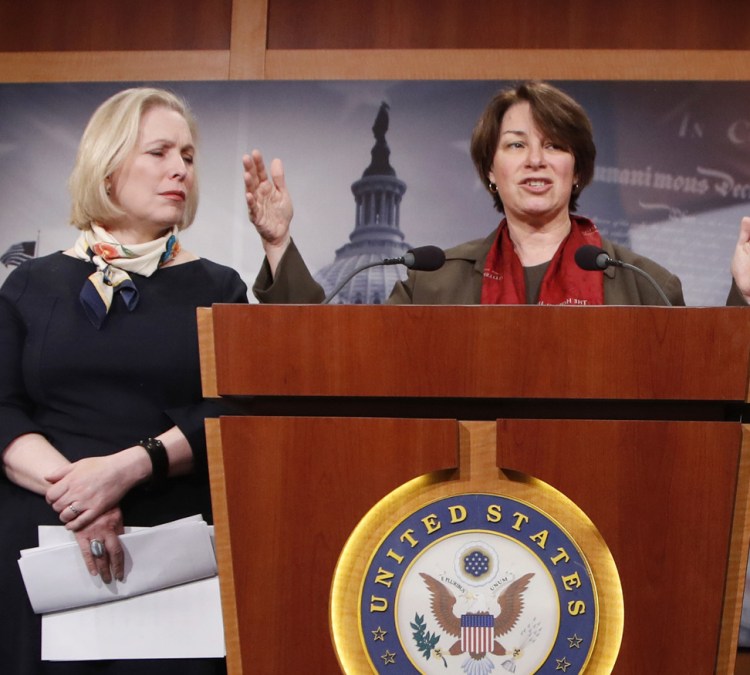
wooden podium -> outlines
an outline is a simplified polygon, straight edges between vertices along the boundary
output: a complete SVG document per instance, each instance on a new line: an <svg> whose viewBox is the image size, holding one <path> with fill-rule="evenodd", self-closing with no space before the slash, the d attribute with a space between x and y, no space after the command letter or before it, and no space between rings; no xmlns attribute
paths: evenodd
<svg viewBox="0 0 750 675"><path fill-rule="evenodd" d="M219 305L198 312L205 395L247 397L248 415L208 421L209 458L229 673L370 673L358 660L339 662L331 637L335 624L356 624L356 616L336 616L338 599L330 587L343 547L362 518L382 499L416 477L430 476L429 485L490 479L516 471L555 487L588 515L608 546L622 584L622 643L605 611L599 635L619 647L612 673L733 673L750 533L750 427L746 426L750 361L750 313L744 308L361 306L305 306Z"/></svg>

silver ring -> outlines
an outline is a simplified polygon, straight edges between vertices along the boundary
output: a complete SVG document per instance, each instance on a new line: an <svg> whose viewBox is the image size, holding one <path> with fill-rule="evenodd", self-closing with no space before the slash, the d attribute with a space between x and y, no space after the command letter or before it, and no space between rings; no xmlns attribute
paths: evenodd
<svg viewBox="0 0 750 675"><path fill-rule="evenodd" d="M105 550L104 545L102 541L97 539L90 540L90 549L91 553L94 558L100 558L104 556Z"/></svg>
<svg viewBox="0 0 750 675"><path fill-rule="evenodd" d="M81 512L81 510L77 509L72 502L68 507L77 517Z"/></svg>

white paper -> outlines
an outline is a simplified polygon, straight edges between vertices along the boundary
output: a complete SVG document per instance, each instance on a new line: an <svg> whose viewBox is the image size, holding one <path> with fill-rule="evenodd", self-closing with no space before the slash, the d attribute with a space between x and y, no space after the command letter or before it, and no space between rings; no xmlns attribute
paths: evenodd
<svg viewBox="0 0 750 675"><path fill-rule="evenodd" d="M206 658L225 656L224 635L218 577L213 577L121 600L42 615L42 660L49 661L113 659ZM56 546L69 543L72 534L63 527L39 527L40 546ZM186 522L203 522L200 515L158 527L166 528ZM150 528L126 528L126 533L145 531ZM212 526L208 531L213 536Z"/></svg>
<svg viewBox="0 0 750 675"><path fill-rule="evenodd" d="M86 567L76 540L64 544L48 545L22 551L19 563L30 601L36 613L45 613L106 602L115 601L215 575L217 568L208 526L204 521L188 520L151 528L146 528L121 535L120 539L125 553L125 576L123 581L113 580L106 585L98 575L93 577Z"/></svg>
<svg viewBox="0 0 750 675"><path fill-rule="evenodd" d="M46 661L113 659L205 658L225 656L224 638L218 576L184 585L116 602L49 614L42 616L42 659Z"/></svg>

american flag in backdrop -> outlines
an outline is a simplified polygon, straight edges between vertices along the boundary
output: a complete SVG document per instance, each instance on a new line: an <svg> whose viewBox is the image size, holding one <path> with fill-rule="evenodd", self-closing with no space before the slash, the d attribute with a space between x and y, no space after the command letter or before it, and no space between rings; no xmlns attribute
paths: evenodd
<svg viewBox="0 0 750 675"><path fill-rule="evenodd" d="M461 649L467 652L480 654L492 651L494 638L494 617L490 614L465 614L461 616Z"/></svg>
<svg viewBox="0 0 750 675"><path fill-rule="evenodd" d="M0 257L0 261L5 267L17 266L29 259L34 258L36 247L36 241L27 241L15 244L9 247L7 251Z"/></svg>

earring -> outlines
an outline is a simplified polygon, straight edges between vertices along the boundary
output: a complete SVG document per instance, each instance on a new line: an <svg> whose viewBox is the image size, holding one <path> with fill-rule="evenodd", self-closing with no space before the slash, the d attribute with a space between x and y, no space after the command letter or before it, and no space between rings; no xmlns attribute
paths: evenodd
<svg viewBox="0 0 750 675"><path fill-rule="evenodd" d="M497 194L498 191L496 183L490 181L488 184L488 188L491 193L496 194Z"/></svg>
<svg viewBox="0 0 750 675"><path fill-rule="evenodd" d="M577 194L579 192L580 186L577 182L573 184L573 192Z"/></svg>

